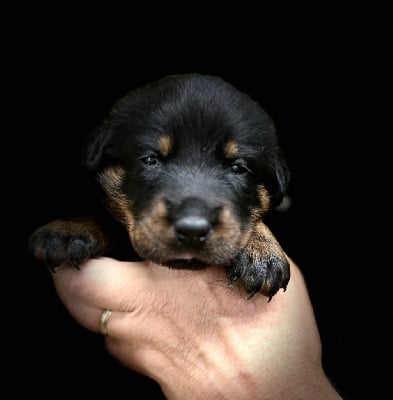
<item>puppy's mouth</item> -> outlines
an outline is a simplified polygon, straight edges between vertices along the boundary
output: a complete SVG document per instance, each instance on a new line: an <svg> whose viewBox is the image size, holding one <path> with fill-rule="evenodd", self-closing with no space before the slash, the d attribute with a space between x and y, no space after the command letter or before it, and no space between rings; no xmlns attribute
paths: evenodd
<svg viewBox="0 0 393 400"><path fill-rule="evenodd" d="M200 258L193 252L182 252L161 262L162 265L172 268L177 269L203 269L208 267L211 263L204 261Z"/></svg>
<svg viewBox="0 0 393 400"><path fill-rule="evenodd" d="M175 269L189 269L196 270L203 269L207 268L210 265L196 258L192 258L190 259L175 259L167 261L162 263L162 265Z"/></svg>

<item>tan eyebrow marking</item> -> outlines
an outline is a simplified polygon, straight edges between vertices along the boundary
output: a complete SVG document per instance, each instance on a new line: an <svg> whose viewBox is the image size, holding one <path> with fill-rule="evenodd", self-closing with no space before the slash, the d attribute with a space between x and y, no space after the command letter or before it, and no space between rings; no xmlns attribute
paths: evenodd
<svg viewBox="0 0 393 400"><path fill-rule="evenodd" d="M158 147L163 157L167 157L169 154L171 150L172 146L171 138L167 135L166 134L162 136L161 136L158 141Z"/></svg>
<svg viewBox="0 0 393 400"><path fill-rule="evenodd" d="M224 148L224 153L227 158L236 158L236 157L238 153L238 146L236 142L232 140L231 140L227 142Z"/></svg>

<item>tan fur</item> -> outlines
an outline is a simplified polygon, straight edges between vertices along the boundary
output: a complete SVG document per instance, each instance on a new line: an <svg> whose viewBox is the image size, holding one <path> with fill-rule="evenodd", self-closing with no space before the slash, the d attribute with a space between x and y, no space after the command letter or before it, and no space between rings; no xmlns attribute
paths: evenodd
<svg viewBox="0 0 393 400"><path fill-rule="evenodd" d="M163 157L167 157L169 154L171 150L172 146L171 138L167 135L164 135L160 137L158 141L158 147Z"/></svg>
<svg viewBox="0 0 393 400"><path fill-rule="evenodd" d="M167 247L171 245L172 242L176 240L175 233L167 219L167 212L165 204L163 200L157 198L145 211L140 217L137 223L130 232L134 246L138 249L142 248L145 249L157 249L164 254L168 252Z"/></svg>
<svg viewBox="0 0 393 400"><path fill-rule="evenodd" d="M224 148L224 152L225 156L226 157L230 159L236 158L238 153L238 146L236 142L232 140L228 142L227 142Z"/></svg>
<svg viewBox="0 0 393 400"><path fill-rule="evenodd" d="M260 200L262 214L269 210L270 206L270 196L268 192L264 186L260 185L257 189L259 198Z"/></svg>
<svg viewBox="0 0 393 400"><path fill-rule="evenodd" d="M248 235L243 233L240 226L238 220L234 216L232 211L228 206L224 206L219 215L218 223L211 235L210 240L215 241L218 243L222 242L232 244L232 247L237 247L235 248L243 247L248 240Z"/></svg>
<svg viewBox="0 0 393 400"><path fill-rule="evenodd" d="M250 236L250 240L247 244L247 250L251 257L256 260L264 259L268 260L274 258L285 260L286 256L280 245L275 237L268 227L261 221L254 226L252 234ZM271 289L272 281L271 283L267 278L261 291L264 295L268 295Z"/></svg>
<svg viewBox="0 0 393 400"><path fill-rule="evenodd" d="M128 230L131 230L134 225L134 218L132 212L132 205L130 200L121 190L121 186L125 172L124 169L119 166L111 166L100 173L98 179L107 196L107 200L108 206L113 214L126 226Z"/></svg>

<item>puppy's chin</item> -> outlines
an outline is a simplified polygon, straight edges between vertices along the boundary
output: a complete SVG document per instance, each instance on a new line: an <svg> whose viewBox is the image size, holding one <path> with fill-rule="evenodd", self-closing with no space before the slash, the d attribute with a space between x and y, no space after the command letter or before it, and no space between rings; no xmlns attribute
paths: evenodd
<svg viewBox="0 0 393 400"><path fill-rule="evenodd" d="M203 262L195 258L190 258L192 259L176 259L163 262L161 264L170 268L177 269L187 269L196 270L208 268L209 264Z"/></svg>

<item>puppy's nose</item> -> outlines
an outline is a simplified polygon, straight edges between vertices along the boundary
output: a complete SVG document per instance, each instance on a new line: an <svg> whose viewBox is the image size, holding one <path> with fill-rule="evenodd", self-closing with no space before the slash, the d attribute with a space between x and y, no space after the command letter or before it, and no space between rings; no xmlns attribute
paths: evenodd
<svg viewBox="0 0 393 400"><path fill-rule="evenodd" d="M177 237L179 241L190 244L194 244L205 241L211 229L211 225L208 220L208 219L203 216L185 216L176 220L173 225Z"/></svg>

